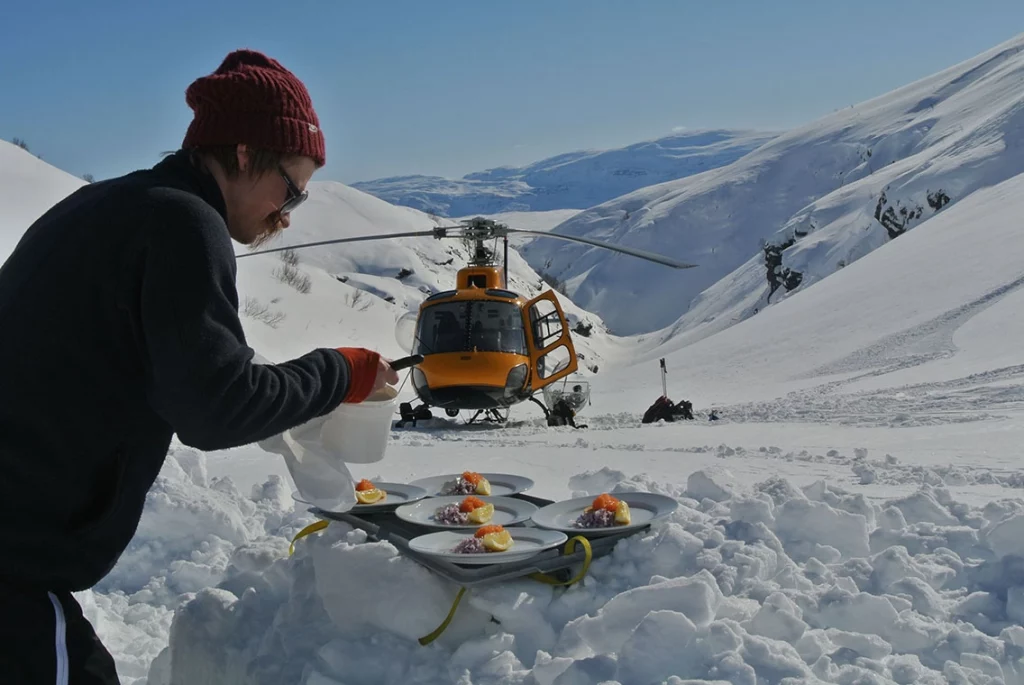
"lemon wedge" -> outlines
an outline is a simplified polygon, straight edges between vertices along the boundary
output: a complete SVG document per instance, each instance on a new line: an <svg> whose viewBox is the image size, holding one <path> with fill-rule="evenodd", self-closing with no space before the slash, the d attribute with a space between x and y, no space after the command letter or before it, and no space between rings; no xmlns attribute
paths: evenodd
<svg viewBox="0 0 1024 685"><path fill-rule="evenodd" d="M620 500L616 507L614 518L615 523L623 525L628 525L631 521L631 516L628 504L624 501Z"/></svg>
<svg viewBox="0 0 1024 685"><path fill-rule="evenodd" d="M355 494L358 502L362 504L372 504L382 502L386 497L386 491L376 488L359 491L357 490Z"/></svg>
<svg viewBox="0 0 1024 685"><path fill-rule="evenodd" d="M485 548L490 551L506 551L512 546L513 540L510 534L506 529L501 531L487 534L482 537L482 542Z"/></svg>
<svg viewBox="0 0 1024 685"><path fill-rule="evenodd" d="M493 503L487 503L472 510L467 514L467 518L470 523L480 524L485 523L492 518L495 510Z"/></svg>
<svg viewBox="0 0 1024 685"><path fill-rule="evenodd" d="M475 492L477 494L486 496L491 494L491 486L489 482L486 478L480 477L480 479L476 486Z"/></svg>

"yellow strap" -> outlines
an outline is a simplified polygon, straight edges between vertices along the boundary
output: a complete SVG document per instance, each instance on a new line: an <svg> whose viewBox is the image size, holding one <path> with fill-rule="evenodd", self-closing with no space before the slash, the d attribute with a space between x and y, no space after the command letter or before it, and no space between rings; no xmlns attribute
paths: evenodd
<svg viewBox="0 0 1024 685"><path fill-rule="evenodd" d="M560 581L546 574L538 573L530 574L530 578L552 585L564 585L568 586L576 583L583 579L587 572L592 559L592 549L588 540L582 536L575 536L569 539L564 550L563 554L568 555L574 553L577 540L583 546L585 555L582 567L578 573L568 581Z"/></svg>
<svg viewBox="0 0 1024 685"><path fill-rule="evenodd" d="M298 540L306 536L324 529L329 525L329 520L320 520L305 527L292 539L289 550L289 557L294 553L294 543Z"/></svg>
<svg viewBox="0 0 1024 685"><path fill-rule="evenodd" d="M427 635L418 639L419 644L426 645L432 642L440 636L448 626L452 620L463 595L467 592L467 588L462 587L457 594L455 599L444 621L433 631Z"/></svg>
<svg viewBox="0 0 1024 685"><path fill-rule="evenodd" d="M527 577L552 585L563 585L568 586L580 581L586 574L592 559L592 550L589 542L585 537L575 536L568 541L563 551L563 555L571 555L575 550L577 540L583 547L586 554L580 572L568 581L560 581L550 576L540 573L531 574ZM426 645L437 639L449 625L453 618L463 596L467 591L467 587L461 587L444 621L433 631L427 635L418 639L419 644Z"/></svg>

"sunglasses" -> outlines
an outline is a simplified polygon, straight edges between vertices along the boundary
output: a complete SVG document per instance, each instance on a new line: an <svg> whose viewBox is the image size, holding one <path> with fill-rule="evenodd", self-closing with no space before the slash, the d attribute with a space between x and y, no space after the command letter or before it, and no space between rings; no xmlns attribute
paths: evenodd
<svg viewBox="0 0 1024 685"><path fill-rule="evenodd" d="M278 210L281 215L286 215L290 213L304 202L308 197L308 191L300 191L297 186L282 166L278 166L278 170L285 182L287 189L287 196L285 201Z"/></svg>

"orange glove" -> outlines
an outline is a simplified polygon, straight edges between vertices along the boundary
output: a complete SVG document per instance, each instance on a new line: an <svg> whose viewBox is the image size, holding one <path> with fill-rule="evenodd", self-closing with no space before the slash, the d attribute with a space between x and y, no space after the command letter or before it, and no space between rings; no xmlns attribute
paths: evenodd
<svg viewBox="0 0 1024 685"><path fill-rule="evenodd" d="M335 348L347 359L351 372L348 391L342 402L347 403L359 403L365 400L373 390L378 371L380 357L379 353L363 348Z"/></svg>

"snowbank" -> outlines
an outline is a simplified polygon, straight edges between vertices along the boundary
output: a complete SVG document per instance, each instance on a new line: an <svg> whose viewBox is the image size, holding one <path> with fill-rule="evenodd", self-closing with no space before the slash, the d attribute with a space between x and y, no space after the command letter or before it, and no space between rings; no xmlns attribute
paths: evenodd
<svg viewBox="0 0 1024 685"><path fill-rule="evenodd" d="M1022 683L1024 647L1024 502L1006 499L978 509L956 501L945 488L925 484L910 496L875 502L822 481L800 488L777 476L746 487L721 467L694 473L684 487L604 468L575 475L568 484L574 495L614 491L654 491L674 495L682 505L670 519L621 542L609 556L594 561L584 582L567 589L524 580L468 591L446 633L426 647L416 641L441 623L459 588L399 555L396 549L340 522L297 543L295 556L287 556L288 538L312 518L293 509L286 484L275 478L245 497L227 480L206 479L202 454L176 449L154 489L140 533L109 582L120 591L84 593L89 616L116 616L125 622L100 621L100 633L115 649L128 681L151 659L148 683L267 683L312 685L427 682L471 684L684 683L691 679L749 685L760 683ZM154 659L161 636L170 644Z"/></svg>

